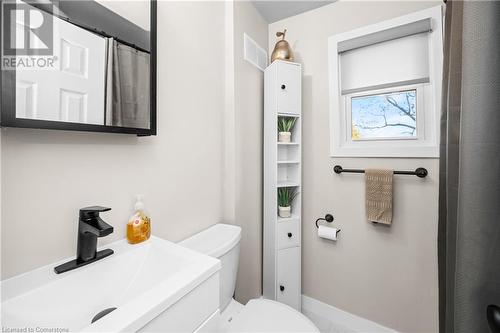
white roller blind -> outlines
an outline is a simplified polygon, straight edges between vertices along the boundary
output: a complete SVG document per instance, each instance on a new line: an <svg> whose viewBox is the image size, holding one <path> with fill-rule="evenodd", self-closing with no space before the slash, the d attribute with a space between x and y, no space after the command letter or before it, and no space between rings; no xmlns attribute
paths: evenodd
<svg viewBox="0 0 500 333"><path fill-rule="evenodd" d="M387 41L346 51L339 54L340 58L341 88L342 94L347 94L351 93L417 83L429 82L429 70L428 33L417 34Z"/></svg>
<svg viewBox="0 0 500 333"><path fill-rule="evenodd" d="M358 37L342 41L338 43L338 51L339 53L351 50L357 48L363 47L391 40L425 32L432 32L431 19L427 18L413 22L390 28L385 30L379 31Z"/></svg>

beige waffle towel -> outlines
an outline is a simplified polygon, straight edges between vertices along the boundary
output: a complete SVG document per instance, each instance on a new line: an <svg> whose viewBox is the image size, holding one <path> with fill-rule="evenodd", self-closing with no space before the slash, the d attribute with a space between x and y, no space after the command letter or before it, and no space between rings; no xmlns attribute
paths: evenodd
<svg viewBox="0 0 500 333"><path fill-rule="evenodd" d="M366 196L365 198L366 214L368 221L391 225L392 221L393 184L393 170L387 170L367 169L365 172L365 178Z"/></svg>

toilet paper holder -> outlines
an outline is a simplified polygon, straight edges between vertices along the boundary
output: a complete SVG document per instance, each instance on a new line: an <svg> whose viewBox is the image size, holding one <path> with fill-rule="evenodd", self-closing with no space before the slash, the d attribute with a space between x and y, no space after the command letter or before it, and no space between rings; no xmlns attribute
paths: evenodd
<svg viewBox="0 0 500 333"><path fill-rule="evenodd" d="M330 223L334 221L334 219L333 215L329 214L326 214L324 218L318 218L315 223L316 224L316 228L319 228L318 222L321 221L326 221L326 222ZM337 231L337 233L341 231L339 228Z"/></svg>

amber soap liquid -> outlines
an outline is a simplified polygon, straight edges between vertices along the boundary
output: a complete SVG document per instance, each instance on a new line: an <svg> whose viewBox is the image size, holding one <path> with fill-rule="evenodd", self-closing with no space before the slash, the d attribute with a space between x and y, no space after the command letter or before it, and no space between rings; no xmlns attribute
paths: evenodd
<svg viewBox="0 0 500 333"><path fill-rule="evenodd" d="M143 213L137 213L127 224L127 239L130 244L136 244L145 241L150 238L151 232L151 223L150 218Z"/></svg>

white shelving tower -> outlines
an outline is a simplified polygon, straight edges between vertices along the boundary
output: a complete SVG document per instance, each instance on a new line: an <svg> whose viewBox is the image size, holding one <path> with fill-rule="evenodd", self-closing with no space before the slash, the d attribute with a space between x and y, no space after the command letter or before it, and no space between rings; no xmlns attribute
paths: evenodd
<svg viewBox="0 0 500 333"><path fill-rule="evenodd" d="M264 242L263 275L263 294L265 298L276 300L289 305L300 311L301 307L301 124L301 64L276 60L265 70L264 125ZM292 204L292 216L288 218L278 218L277 190L281 187L296 187L298 194ZM279 143L277 126L278 118L283 116L296 118L290 143Z"/></svg>

